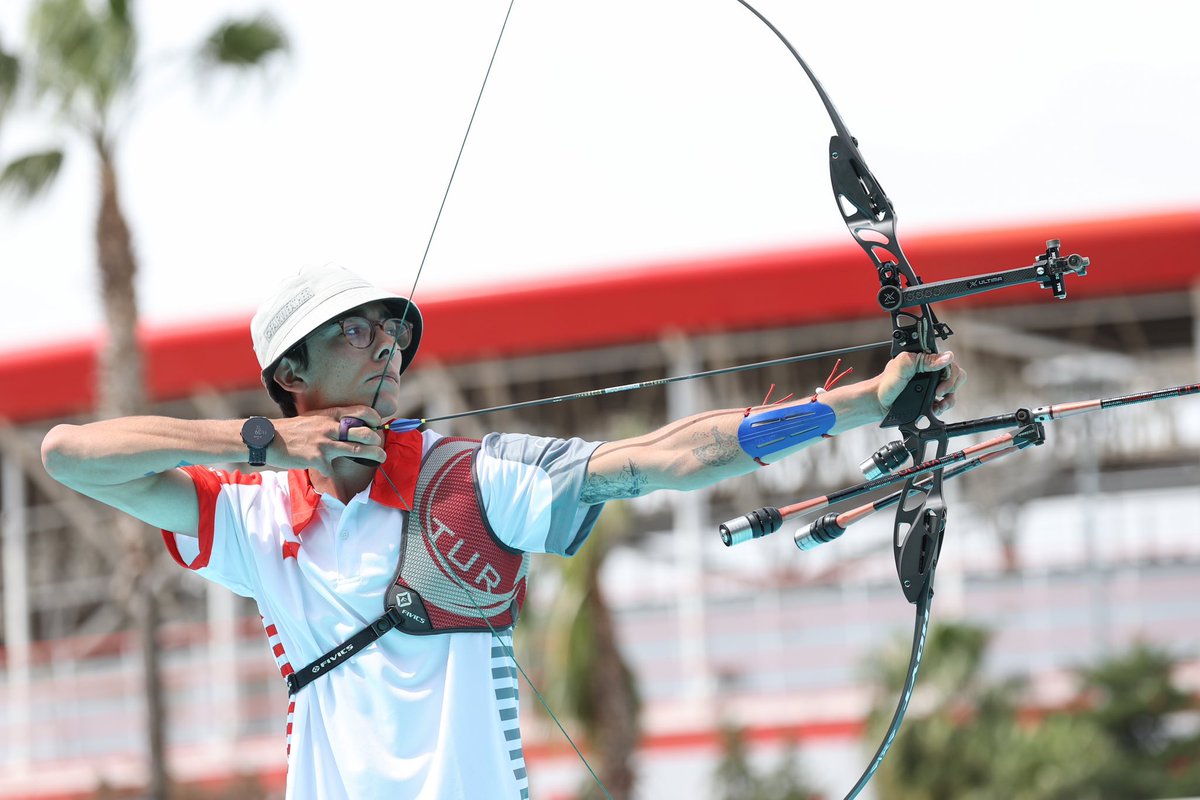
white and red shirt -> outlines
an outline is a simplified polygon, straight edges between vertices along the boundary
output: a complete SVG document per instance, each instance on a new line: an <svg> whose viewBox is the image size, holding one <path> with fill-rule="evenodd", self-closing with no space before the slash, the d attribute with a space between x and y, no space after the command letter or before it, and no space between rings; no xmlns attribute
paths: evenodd
<svg viewBox="0 0 1200 800"><path fill-rule="evenodd" d="M417 636L392 631L295 694L288 709L288 799L296 800L528 798L529 794L518 724L518 685L510 631L475 632ZM405 517L421 456L441 436L427 432L387 437L387 460L371 485L346 503L315 491L304 470L243 474L201 467L184 467L196 487L201 519L197 538L164 531L165 544L178 563L239 594L256 599L278 665L284 676L327 653L379 617L384 612L384 594L395 573ZM599 443L492 433L483 440L474 471L487 524L504 545L523 551L572 555L587 537L602 508L578 503L588 460ZM399 499L393 484L408 497Z"/></svg>

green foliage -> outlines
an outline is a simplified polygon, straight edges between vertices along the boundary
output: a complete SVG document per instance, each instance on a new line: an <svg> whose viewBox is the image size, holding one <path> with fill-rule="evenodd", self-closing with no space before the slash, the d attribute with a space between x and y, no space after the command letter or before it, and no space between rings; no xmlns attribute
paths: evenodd
<svg viewBox="0 0 1200 800"><path fill-rule="evenodd" d="M63 153L57 149L23 156L6 165L0 175L0 191L8 192L23 201L31 199L43 193L49 186L60 170L63 160Z"/></svg>
<svg viewBox="0 0 1200 800"><path fill-rule="evenodd" d="M128 4L125 0L109 0L109 10L113 20L121 24L131 25Z"/></svg>
<svg viewBox="0 0 1200 800"><path fill-rule="evenodd" d="M0 48L0 121L15 99L21 76L21 65L19 59L14 55Z"/></svg>
<svg viewBox="0 0 1200 800"><path fill-rule="evenodd" d="M138 35L129 0L34 0L28 19L30 52L21 58L0 48L0 120L10 108L26 83L34 100L47 102L71 128L84 134L102 158L110 158L116 147L114 118L121 109L129 110L128 98L138 86ZM262 65L270 56L288 51L287 35L275 21L266 15L246 21L226 20L206 37L200 59L207 68L244 68ZM20 200L27 200L42 194L60 171L63 153L55 149L20 158L7 165L0 177L0 188Z"/></svg>
<svg viewBox="0 0 1200 800"><path fill-rule="evenodd" d="M1094 720L1123 752L1135 756L1155 756L1167 746L1166 715L1191 708L1191 697L1173 684L1171 673L1172 660L1169 654L1140 644L1126 654L1081 671L1085 690L1096 709L1091 713Z"/></svg>
<svg viewBox="0 0 1200 800"><path fill-rule="evenodd" d="M601 700L588 690L598 664L608 662L602 649L610 644L605 637L598 635L598 626L612 623L598 618L608 610L597 602L598 576L604 560L614 547L626 538L630 529L628 508L622 503L609 503L586 543L575 556L560 561L562 585L542 631L544 642L543 658L550 681L546 693L552 708L563 708L577 721L588 727L596 724L601 710L595 706ZM634 705L634 714L640 709L635 676L625 660L617 658L621 673L620 680Z"/></svg>
<svg viewBox="0 0 1200 800"><path fill-rule="evenodd" d="M114 105L133 85L135 60L137 56L137 36L123 5L106 6L102 9L92 9L85 0L39 0L32 8L29 23L30 38L34 49L33 74L35 93L40 97L51 98L72 123L94 133L101 133L106 129L109 115Z"/></svg>
<svg viewBox="0 0 1200 800"><path fill-rule="evenodd" d="M723 742L723 757L715 772L714 779L714 787L716 795L720 800L736 800L751 797L756 790L756 777L749 763L742 729L727 724L721 731Z"/></svg>
<svg viewBox="0 0 1200 800"><path fill-rule="evenodd" d="M207 37L200 51L201 63L208 67L225 66L250 67L264 64L270 56L289 52L289 42L281 26L269 15L263 14L253 19L243 20L228 20L221 24Z"/></svg>
<svg viewBox="0 0 1200 800"><path fill-rule="evenodd" d="M811 800L818 796L805 779L799 767L797 748L794 742L788 741L785 745L783 757L775 769L763 774L757 774L749 762L743 731L735 726L725 725L721 732L723 743L723 756L714 773L714 794L720 800Z"/></svg>
<svg viewBox="0 0 1200 800"><path fill-rule="evenodd" d="M1086 718L1098 728L1113 745L1113 761L1119 768L1109 783L1121 796L1170 797L1200 794L1200 734L1183 737L1170 732L1170 722L1177 715L1198 710L1196 702L1175 684L1172 677L1173 660L1169 653L1140 644L1128 652L1079 671L1083 684L1083 695L1087 702Z"/></svg>
<svg viewBox="0 0 1200 800"><path fill-rule="evenodd" d="M762 780L763 788L761 795L762 800L812 800L817 796L808 784L800 768L798 756L798 748L794 742L789 740L786 744L781 760L774 770L767 774Z"/></svg>
<svg viewBox="0 0 1200 800"><path fill-rule="evenodd" d="M1011 719L995 718L976 723L977 727L990 727L997 738L988 760L970 783L950 781L949 791L977 800L1047 800L1054 798L1100 799L1112 796L1103 789L1107 773L1111 772L1111 746L1097 730L1085 720L1067 716L1052 716L1034 727L1024 728ZM959 735L967 741L978 741L980 737L964 732L961 725Z"/></svg>
<svg viewBox="0 0 1200 800"><path fill-rule="evenodd" d="M876 790L883 800L1122 800L1200 793L1200 737L1171 738L1169 715L1197 708L1193 700L1172 682L1170 655L1143 647L1080 671L1081 692L1076 711L1052 712L1036 723L1026 723L1018 713L1026 693L1021 681L987 682L981 674L989 636L983 629L965 625L943 625L931 631L917 689L905 725L875 779ZM903 681L908 655L905 647L895 647L869 668L882 690L869 722L873 737L881 736Z"/></svg>
<svg viewBox="0 0 1200 800"><path fill-rule="evenodd" d="M521 645L528 670L535 672L550 714L566 717L560 721L579 742L581 731L589 752L588 760L612 797L621 800L631 797L635 780L633 757L638 744L640 703L634 674L620 651L614 620L598 579L606 556L632 533L628 508L622 503L609 503L585 545L574 557L540 562L535 566L557 568L561 581L550 605L537 609L529 602L523 611ZM601 797L592 778L584 777L575 795L582 800Z"/></svg>
<svg viewBox="0 0 1200 800"><path fill-rule="evenodd" d="M967 625L941 625L932 628L927 637L921 668L919 685L921 692L935 688L939 693L957 696L976 689L989 638L987 631L981 628ZM897 694L907 679L910 641L898 639L890 645L881 657L872 660L866 667L867 676L874 683L882 687L886 694Z"/></svg>

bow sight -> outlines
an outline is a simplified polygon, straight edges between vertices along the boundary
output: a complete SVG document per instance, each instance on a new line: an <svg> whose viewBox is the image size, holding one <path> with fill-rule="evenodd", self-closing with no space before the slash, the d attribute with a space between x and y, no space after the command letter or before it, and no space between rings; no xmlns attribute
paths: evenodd
<svg viewBox="0 0 1200 800"><path fill-rule="evenodd" d="M963 297L997 289L1028 283L1038 283L1042 288L1050 289L1056 299L1066 299L1065 276L1069 274L1086 275L1091 259L1075 254L1065 257L1060 256L1060 240L1047 240L1047 250L1036 258L1033 264L1026 267L902 287L894 263L886 262L880 270L881 287L877 297L880 306L890 313L903 308Z"/></svg>

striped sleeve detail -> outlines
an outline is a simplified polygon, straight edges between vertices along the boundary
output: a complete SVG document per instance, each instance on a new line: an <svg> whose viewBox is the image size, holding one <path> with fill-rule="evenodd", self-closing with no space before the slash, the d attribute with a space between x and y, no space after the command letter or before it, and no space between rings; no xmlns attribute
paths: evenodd
<svg viewBox="0 0 1200 800"><path fill-rule="evenodd" d="M510 628L494 636L491 654L491 671L498 711L506 746L509 752L510 763L522 800L529 800L528 778L519 725L519 692L518 673L512 657L512 632Z"/></svg>
<svg viewBox="0 0 1200 800"><path fill-rule="evenodd" d="M295 671L289 661L275 625L269 622L266 618L262 618L262 622L274 657L281 674L285 679Z"/></svg>
<svg viewBox="0 0 1200 800"><path fill-rule="evenodd" d="M286 721L286 755L290 758L291 745L292 741L293 726L296 702L293 698L289 703Z"/></svg>
<svg viewBox="0 0 1200 800"><path fill-rule="evenodd" d="M285 679L295 671L287 656L276 626L264 617L260 617L271 649L281 676ZM287 754L290 756L295 708L295 700L293 696L289 701L287 714L286 737Z"/></svg>

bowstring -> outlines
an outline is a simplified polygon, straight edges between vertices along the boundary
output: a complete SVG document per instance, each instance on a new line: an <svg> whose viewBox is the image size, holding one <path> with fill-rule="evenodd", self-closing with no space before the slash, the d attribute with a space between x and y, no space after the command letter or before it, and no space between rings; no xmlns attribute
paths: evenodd
<svg viewBox="0 0 1200 800"><path fill-rule="evenodd" d="M458 151L416 273L399 319L404 322L413 303L413 298L424 267L475 119L503 37L516 0L510 0L461 143ZM605 796L609 800L614 799L522 666L510 642L501 637L468 588L451 569L446 571L463 591L487 626L494 640L499 643L564 737L568 742ZM398 329L385 363L371 403L372 408L376 406L383 383L383 379L396 352L400 333ZM378 469L384 476L408 513L413 513L400 492L381 465Z"/></svg>
<svg viewBox="0 0 1200 800"><path fill-rule="evenodd" d="M502 638L478 603L471 591L462 581L460 577L443 563L443 572L452 578L463 592L487 626L494 639L499 642L541 704L584 765L597 785L608 800L615 800L579 748L552 710L542 694L530 678L517 658L514 649L509 641ZM433 548L433 554L441 557L441 552ZM512 631L515 630L516 620L514 616Z"/></svg>
<svg viewBox="0 0 1200 800"><path fill-rule="evenodd" d="M608 800L614 800L611 795L586 758L550 707L543 695L529 676L516 656L515 651L510 641L502 638L473 595L469 587L464 584L459 576L441 558L441 553L434 547L430 547L431 553L441 561L442 571L451 577L463 592L487 626L494 640L498 641L533 693L586 768L597 785ZM396 494L405 510L410 513L414 513L390 477L380 466L379 471ZM424 527L418 524L418 528L424 532ZM515 617L512 630L515 630Z"/></svg>
<svg viewBox="0 0 1200 800"><path fill-rule="evenodd" d="M515 0L510 0L474 105L448 180L415 276L400 318L404 322L413 303L413 298L424 267L443 212L475 119L505 31L508 23ZM385 374L397 348L393 347L383 368ZM382 386L382 377L370 406L374 408Z"/></svg>

